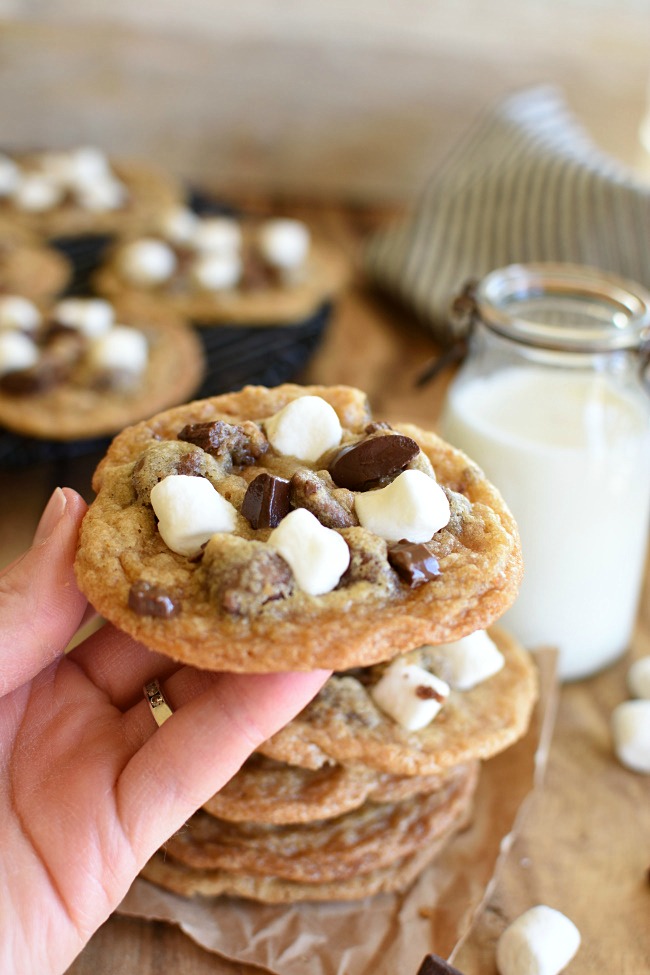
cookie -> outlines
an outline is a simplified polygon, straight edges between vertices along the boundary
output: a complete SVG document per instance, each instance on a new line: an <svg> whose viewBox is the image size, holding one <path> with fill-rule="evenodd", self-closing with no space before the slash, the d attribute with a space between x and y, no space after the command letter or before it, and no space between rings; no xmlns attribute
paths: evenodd
<svg viewBox="0 0 650 975"><path fill-rule="evenodd" d="M465 804L458 803L456 819L448 824L438 835L412 854L383 867L372 869L338 881L308 883L222 870L201 870L189 867L169 857L163 852L157 852L140 872L143 878L167 890L186 897L202 896L207 897L225 896L239 897L274 904L310 901L352 901L381 893L400 892L407 890L424 869L440 854L452 837L469 822L472 808L471 797L467 797Z"/></svg>
<svg viewBox="0 0 650 975"><path fill-rule="evenodd" d="M0 424L11 431L34 438L61 441L108 436L154 410L187 400L202 380L204 365L200 344L192 330L172 313L142 303L119 307L89 299L76 299L38 308L23 300L21 315L22 326L0 330ZM61 319L63 307L71 316L67 324ZM35 315L23 313L31 308Z"/></svg>
<svg viewBox="0 0 650 975"><path fill-rule="evenodd" d="M0 218L0 295L16 294L25 296L38 302L51 300L64 291L72 278L72 268L68 260L56 249L43 245L28 232Z"/></svg>
<svg viewBox="0 0 650 975"><path fill-rule="evenodd" d="M44 238L97 234L136 233L152 224L160 210L178 204L183 198L182 187L169 173L150 163L137 160L111 159L97 147L81 147L76 149L0 154L0 216Z"/></svg>
<svg viewBox="0 0 650 975"><path fill-rule="evenodd" d="M131 293L146 294L168 305L200 326L222 323L258 326L300 324L341 289L347 276L347 263L334 246L323 240L312 239L305 225L298 221L281 220L255 221L231 217L201 217L183 208L170 214L191 224L180 240L169 230L121 240L111 248L92 281L97 293L111 297ZM282 226L306 237L304 249L287 256L280 250L277 260L259 245L267 230ZM284 256L294 259L288 267L281 262Z"/></svg>
<svg viewBox="0 0 650 975"><path fill-rule="evenodd" d="M422 644L449 641L490 624L514 600L522 572L520 542L514 521L498 492L468 458L435 435L410 425L373 424L365 395L350 387L305 387L289 384L272 389L255 387L174 408L117 435L92 480L97 495L82 524L76 563L78 584L100 614L153 649L201 668L245 672L324 668L341 670L386 660ZM350 448L372 456L370 486L349 488ZM388 504L390 524L371 528L359 524L358 507L380 504L379 522L387 516L381 489L399 497ZM412 532L401 523L407 509L425 543L392 544L382 534ZM178 492L189 492L196 502L181 504L185 528L176 518ZM295 438L308 438L311 460L298 459ZM423 493L402 506L401 489ZM447 523L437 531L429 519L443 515Z"/></svg>
<svg viewBox="0 0 650 975"><path fill-rule="evenodd" d="M250 823L242 824L227 823L201 811L194 815L183 830L169 839L164 848L170 857L196 869L217 869L257 876L268 876L304 883L324 883L352 878L403 859L447 832L473 795L478 777L478 766L472 766L432 794L415 796L400 802L380 804L369 802L343 816L304 824L282 826Z"/></svg>
<svg viewBox="0 0 650 975"><path fill-rule="evenodd" d="M147 863L140 873L141 877L170 892L186 897L214 897L221 896L238 897L270 904L285 904L312 901L352 901L382 893L393 893L405 891L446 846L449 841L465 824L460 820L425 848L384 868L380 868L339 881L309 884L269 877L260 877L219 870L207 871L197 870L166 857L164 853L156 853Z"/></svg>
<svg viewBox="0 0 650 975"><path fill-rule="evenodd" d="M360 806L368 800L378 803L396 802L418 794L427 794L441 788L446 781L447 776L393 776L362 766L323 765L320 769L311 769L274 761L256 752L223 788L204 804L203 808L213 816L232 822L246 822L282 824L311 822L315 820L334 818ZM462 766L448 774L461 774Z"/></svg>
<svg viewBox="0 0 650 975"><path fill-rule="evenodd" d="M316 697L296 718L260 747L260 752L275 759L316 768L332 763L358 763L395 775L426 775L439 774L462 763L487 758L505 749L525 733L537 695L537 672L531 657L508 633L494 626L489 632L506 660L502 670L470 690L451 692L434 721L418 731L407 731L377 707L370 693L383 671L382 665L331 677ZM427 649L421 648L410 653L403 659L427 668Z"/></svg>

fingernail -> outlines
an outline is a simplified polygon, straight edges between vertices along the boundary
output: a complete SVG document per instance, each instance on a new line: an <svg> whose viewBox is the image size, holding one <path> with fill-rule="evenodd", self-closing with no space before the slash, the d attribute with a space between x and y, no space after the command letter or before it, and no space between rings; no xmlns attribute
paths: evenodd
<svg viewBox="0 0 650 975"><path fill-rule="evenodd" d="M39 544L48 539L62 518L67 506L67 500L66 496L61 488L57 487L51 496L46 506L40 519L34 535L33 545Z"/></svg>

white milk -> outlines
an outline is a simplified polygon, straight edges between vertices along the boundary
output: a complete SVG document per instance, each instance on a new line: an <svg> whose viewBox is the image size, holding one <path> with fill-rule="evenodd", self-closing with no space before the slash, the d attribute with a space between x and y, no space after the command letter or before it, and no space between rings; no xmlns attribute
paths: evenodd
<svg viewBox="0 0 650 975"><path fill-rule="evenodd" d="M524 560L524 580L517 600L502 622L528 647L547 643L560 647L560 676L564 679L582 678L611 662L626 649L634 626L645 559L650 501L650 427L647 403L613 386L606 376L573 372L560 373L529 366L506 368L486 377L474 377L451 384L442 418L442 436L469 454L503 495L520 527Z"/></svg>

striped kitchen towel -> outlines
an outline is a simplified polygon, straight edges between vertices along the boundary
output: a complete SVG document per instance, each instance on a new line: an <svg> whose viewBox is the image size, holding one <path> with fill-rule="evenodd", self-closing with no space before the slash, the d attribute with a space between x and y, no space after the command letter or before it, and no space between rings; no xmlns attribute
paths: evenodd
<svg viewBox="0 0 650 975"><path fill-rule="evenodd" d="M491 270L516 262L556 261L586 264L616 273L650 288L650 185L598 148L569 110L560 91L547 85L521 91L486 111L435 172L411 212L401 223L372 237L364 254L366 272L374 283L406 304L444 346L458 338L464 322L448 319L449 304L470 280L478 280Z"/></svg>

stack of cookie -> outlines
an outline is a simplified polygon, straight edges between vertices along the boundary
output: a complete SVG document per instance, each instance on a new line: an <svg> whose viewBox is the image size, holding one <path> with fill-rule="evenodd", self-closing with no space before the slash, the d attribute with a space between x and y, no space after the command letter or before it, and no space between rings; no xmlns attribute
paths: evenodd
<svg viewBox="0 0 650 975"><path fill-rule="evenodd" d="M404 656L398 666L423 668L428 674L446 674L453 686L438 718L420 730L410 730L376 704L377 690L391 665L384 664L335 675L304 712L261 748L229 783L146 865L142 876L180 894L211 896L225 894L278 903L308 900L350 900L381 892L404 890L471 817L480 761L506 748L524 732L537 688L529 658L504 631L492 630L490 639L483 630L443 647L425 647Z"/></svg>
<svg viewBox="0 0 650 975"><path fill-rule="evenodd" d="M283 730L263 744L228 786L210 800L146 867L142 874L157 884L188 895L234 895L272 902L357 898L381 891L405 889L470 816L480 760L500 752L525 733L536 696L536 671L527 653L493 623L515 598L522 571L517 529L500 496L468 458L428 432L410 425L393 426L372 419L364 394L348 387L275 387L253 387L167 411L118 435L95 475L96 498L83 523L76 568L80 586L101 614L155 650L205 669L257 672L325 668L335 671L313 702Z"/></svg>

